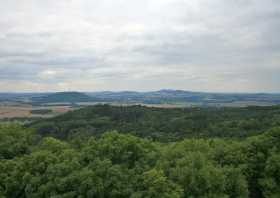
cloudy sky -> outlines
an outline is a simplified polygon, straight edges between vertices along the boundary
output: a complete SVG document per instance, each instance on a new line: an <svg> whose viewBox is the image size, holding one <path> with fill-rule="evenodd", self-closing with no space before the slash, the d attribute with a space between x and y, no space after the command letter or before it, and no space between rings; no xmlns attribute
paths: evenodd
<svg viewBox="0 0 280 198"><path fill-rule="evenodd" d="M61 91L78 90L82 91L121 90L137 90L142 91L168 88L201 91L230 92L280 92L280 0L275 0L0 0L0 92L13 91Z"/></svg>

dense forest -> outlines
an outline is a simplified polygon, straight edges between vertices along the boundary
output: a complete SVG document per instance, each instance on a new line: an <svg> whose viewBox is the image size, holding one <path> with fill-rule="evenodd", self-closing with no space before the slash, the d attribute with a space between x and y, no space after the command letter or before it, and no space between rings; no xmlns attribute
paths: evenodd
<svg viewBox="0 0 280 198"><path fill-rule="evenodd" d="M280 107L216 108L160 109L137 106L129 107L114 107L106 105L99 105L78 110L53 118L39 121L26 125L22 125L14 123L4 123L0 125L0 197L38 197L69 198L80 197L115 198L220 198L280 198Z"/></svg>
<svg viewBox="0 0 280 198"><path fill-rule="evenodd" d="M228 108L217 108L213 107L203 108L199 107L189 108L153 108L141 106L120 106L98 105L84 108L74 111L52 118L34 122L30 126L36 130L40 134L44 136L53 136L62 139L67 139L68 137L80 132L98 136L107 131L116 130L123 133L127 133L160 141L170 142L180 140L184 138L195 137L206 138L213 137L236 138L243 138L262 133L267 130L274 127L280 126L280 106L264 107Z"/></svg>

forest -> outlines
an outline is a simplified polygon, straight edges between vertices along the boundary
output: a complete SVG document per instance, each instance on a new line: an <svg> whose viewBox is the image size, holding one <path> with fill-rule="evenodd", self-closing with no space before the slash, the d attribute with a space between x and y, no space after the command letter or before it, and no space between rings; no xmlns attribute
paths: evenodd
<svg viewBox="0 0 280 198"><path fill-rule="evenodd" d="M132 134L140 137L144 137L163 142L170 142L192 137L197 138L222 137L225 138L243 138L262 133L267 130L274 127L280 126L280 106L259 107L255 106L243 108L230 108L226 107L222 108L210 107L205 108L201 107L185 108L156 108L141 106L122 106L96 105L69 112L65 114L52 118L46 119L31 123L30 127L34 128L38 133L44 136L48 135L62 139L66 139L72 135L80 132L98 136L107 131L117 130L119 132Z"/></svg>
<svg viewBox="0 0 280 198"><path fill-rule="evenodd" d="M27 124L11 123L1 123L0 128L0 197L37 197L70 198L74 197L121 198L237 198L280 198L280 107L212 108L180 108L172 109L150 108L139 106L124 106L120 107L105 105L98 105L77 110L52 118L44 119Z"/></svg>

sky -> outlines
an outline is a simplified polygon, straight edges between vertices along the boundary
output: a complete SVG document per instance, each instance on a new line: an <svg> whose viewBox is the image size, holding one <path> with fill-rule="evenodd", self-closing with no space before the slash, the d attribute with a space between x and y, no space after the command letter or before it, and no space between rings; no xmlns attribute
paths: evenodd
<svg viewBox="0 0 280 198"><path fill-rule="evenodd" d="M127 90L144 91L163 89L178 89L196 91L219 92L280 92L280 0L140 0L19 0L0 0L0 92L10 92L79 91Z"/></svg>

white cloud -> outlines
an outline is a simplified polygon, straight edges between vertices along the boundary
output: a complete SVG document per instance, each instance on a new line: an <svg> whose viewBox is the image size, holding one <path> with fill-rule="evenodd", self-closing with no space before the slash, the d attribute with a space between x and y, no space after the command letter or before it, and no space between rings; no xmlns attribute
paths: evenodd
<svg viewBox="0 0 280 198"><path fill-rule="evenodd" d="M280 47L278 36L280 29L280 0L250 0L246 1L200 0L106 0L102 1L92 0L51 0L47 1L39 0L12 0L6 1L0 0L0 91L35 91L72 89L93 91L98 90L129 90L145 90L165 88L211 91L279 91L280 78L275 78L275 73L280 73L279 57ZM260 83L265 79L266 83ZM18 81L24 82L19 85Z"/></svg>

